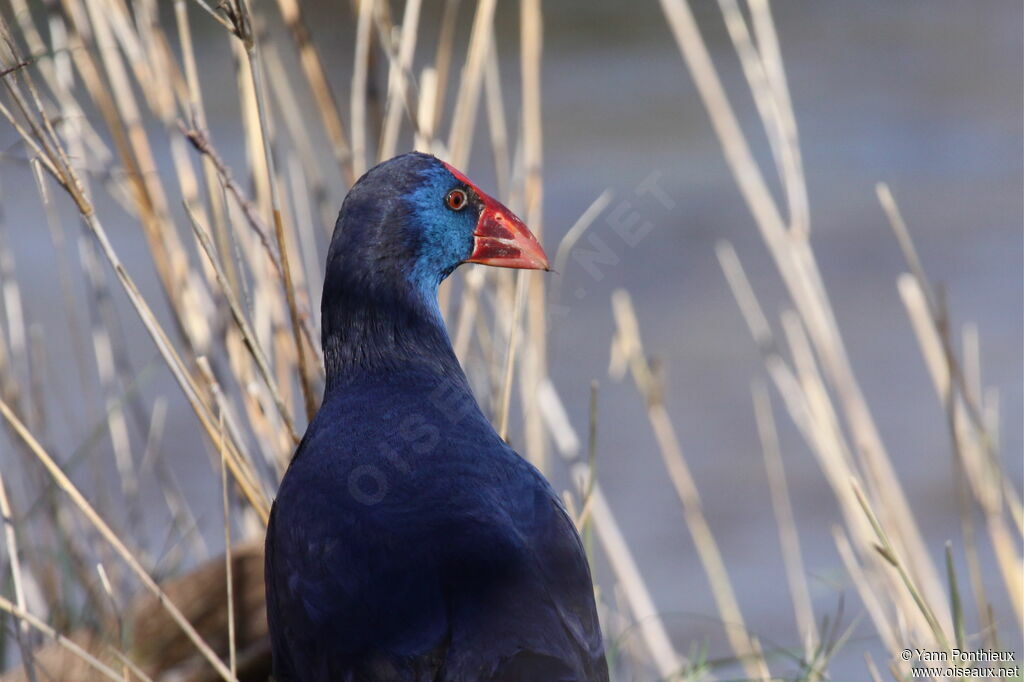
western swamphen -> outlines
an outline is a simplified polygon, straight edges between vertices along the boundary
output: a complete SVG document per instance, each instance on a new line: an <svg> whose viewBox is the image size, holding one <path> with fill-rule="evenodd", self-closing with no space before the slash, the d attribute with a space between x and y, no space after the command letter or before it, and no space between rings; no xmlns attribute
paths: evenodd
<svg viewBox="0 0 1024 682"><path fill-rule="evenodd" d="M437 302L437 285L462 262L547 270L546 254L524 224L455 169L429 155L410 152L372 168L352 188L342 206L329 249L322 305L322 339L327 375L325 396L283 479L272 512L266 540L267 604L276 682L453 681L546 682L608 680L589 567L577 531L548 481L498 436L477 405L450 342Z"/></svg>

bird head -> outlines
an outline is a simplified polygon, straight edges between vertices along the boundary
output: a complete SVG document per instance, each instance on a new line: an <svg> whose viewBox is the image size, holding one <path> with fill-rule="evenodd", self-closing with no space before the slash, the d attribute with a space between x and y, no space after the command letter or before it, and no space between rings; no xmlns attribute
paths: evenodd
<svg viewBox="0 0 1024 682"><path fill-rule="evenodd" d="M430 155L415 152L398 156L371 169L352 187L342 207L328 256L328 280L333 271L340 268L350 274L363 273L363 283L368 285L405 280L423 293L433 294L438 284L462 263L475 263L508 268L549 270L548 259L536 238L517 216L450 165Z"/></svg>

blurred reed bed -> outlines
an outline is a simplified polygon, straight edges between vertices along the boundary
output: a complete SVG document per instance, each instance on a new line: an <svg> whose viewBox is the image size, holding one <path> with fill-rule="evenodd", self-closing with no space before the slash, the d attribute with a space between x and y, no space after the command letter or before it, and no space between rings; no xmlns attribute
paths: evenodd
<svg viewBox="0 0 1024 682"><path fill-rule="evenodd" d="M543 235L542 12L540 0L519 2L518 81L502 78L494 25L496 0L446 0L434 26L422 23L422 1L362 0L333 9L354 30L352 73L334 90L299 1L175 0L163 14L157 0L13 0L0 11L0 114L21 141L4 159L20 165L48 220L67 328L43 330L31 321L32 292L21 285L9 242L29 226L0 224L0 286L4 306L0 339L0 408L9 444L0 478L4 571L0 649L12 680L266 680L270 666L263 607L261 540L274 489L323 388L317 305L325 243L345 188L372 164L413 146L465 168L482 118L489 147L473 157L490 159L502 199ZM752 396L793 610L801 641L785 649L767 648L748 630L700 498L705 492L693 477L626 291L613 295L610 376L635 383L678 497L732 654L714 662L697 648L687 657L670 638L601 484L597 420L574 426L547 371L545 279L537 274L472 268L441 289L454 345L498 429L543 470L567 468L576 487L564 494L592 552L610 567L614 580L598 594L617 679L828 679L831 655L846 644L851 629L813 610L774 420L777 412L792 420L818 461L841 512L833 527L836 550L889 659L865 658L865 678L906 680L909 668L896 657L902 648L996 647L1019 636L1022 616L1022 501L999 464L998 396L981 385L980 331L969 324L954 330L942 291L929 282L889 188L877 192L908 266L897 285L940 400L954 456L950 482L961 507L961 528L950 528L944 566L933 563L858 384L811 246L807 189L781 52L767 0L717 0L772 152L773 168L757 165L687 0L661 0L664 15L712 121L727 161L788 292L789 304L775 324L767 318L731 244L718 244L720 264L764 360L766 380L754 379ZM118 490L86 495L67 472L78 465L76 452L56 445L50 397L75 391L76 378L49 373L47 334L68 334L83 395L73 395L95 418L95 432L74 435L108 444ZM218 499L193 500L175 478L164 443L168 402L185 400L204 436L212 473L224 483ZM139 397L114 297L124 296L145 328L180 392L146 405ZM231 167L210 131L204 91L236 92L245 165ZM214 82L197 58L192 30L207 21L230 50L234 82ZM114 207L128 215L144 237L150 260L125 262L105 220ZM174 542L164 555L156 555L138 517L162 503ZM213 508L223 514L226 555L211 559L195 519ZM605 193L584 213L556 251L558 263L609 202ZM1019 621L996 624L990 604L1009 599ZM141 274L157 279L159 294L146 298L135 283ZM436 35L434 50L414 69L417 43ZM993 562L1004 582L996 592L981 577ZM519 89L520 110L510 117L503 93ZM954 556L963 556L969 575L954 574ZM781 198L769 191L768 172L778 177ZM75 307L75 291L86 291L87 310ZM142 488L160 490L161 500L142 499ZM466 41L457 28L470 15Z"/></svg>

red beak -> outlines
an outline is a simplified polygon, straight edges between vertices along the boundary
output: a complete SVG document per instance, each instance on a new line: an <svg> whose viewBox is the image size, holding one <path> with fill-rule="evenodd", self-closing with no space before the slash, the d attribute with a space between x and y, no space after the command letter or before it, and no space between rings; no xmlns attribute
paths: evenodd
<svg viewBox="0 0 1024 682"><path fill-rule="evenodd" d="M523 269L549 270L548 259L543 249L535 237L520 219L499 202L481 191L460 172L449 165L445 164L453 175L472 189L484 204L474 231L474 249L467 262L501 267Z"/></svg>

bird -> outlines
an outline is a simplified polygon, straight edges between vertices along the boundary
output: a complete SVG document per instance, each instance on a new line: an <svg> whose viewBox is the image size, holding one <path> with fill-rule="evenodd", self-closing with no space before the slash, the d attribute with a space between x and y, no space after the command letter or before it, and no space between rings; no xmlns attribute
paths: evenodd
<svg viewBox="0 0 1024 682"><path fill-rule="evenodd" d="M326 378L323 400L288 465L273 504L265 540L265 575L267 610L275 682L607 682L608 671L589 564L576 527L548 480L498 435L478 404L452 346L436 297L440 283L462 263L549 271L545 250L521 220L452 166L431 155L412 151L374 166L353 185L344 200L329 244L322 301L322 341Z"/></svg>

